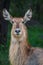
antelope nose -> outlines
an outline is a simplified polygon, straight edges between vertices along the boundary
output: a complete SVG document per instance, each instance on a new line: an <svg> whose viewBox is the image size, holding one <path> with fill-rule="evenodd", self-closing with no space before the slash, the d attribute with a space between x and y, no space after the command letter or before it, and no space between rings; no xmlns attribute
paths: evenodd
<svg viewBox="0 0 43 65"><path fill-rule="evenodd" d="M20 29L16 29L15 31L18 35L20 33Z"/></svg>

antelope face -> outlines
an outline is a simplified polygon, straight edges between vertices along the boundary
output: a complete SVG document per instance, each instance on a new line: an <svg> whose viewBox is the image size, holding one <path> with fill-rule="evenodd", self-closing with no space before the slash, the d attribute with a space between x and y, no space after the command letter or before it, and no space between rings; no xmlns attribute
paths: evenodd
<svg viewBox="0 0 43 65"><path fill-rule="evenodd" d="M4 19L10 21L10 24L11 22L13 26L12 27L12 31L14 36L17 37L23 36L25 31L25 25L24 25L27 21L31 21L30 20L32 16L32 10L30 9L28 10L23 18L13 18L5 8L3 11L3 15ZM23 21L24 23L24 24L22 23Z"/></svg>
<svg viewBox="0 0 43 65"><path fill-rule="evenodd" d="M14 34L16 35L20 35L21 33L21 26L20 28L19 23L15 23L14 30Z"/></svg>
<svg viewBox="0 0 43 65"><path fill-rule="evenodd" d="M21 18L14 18L13 21L14 22L12 28L13 35L16 37L21 37L23 33L24 24L22 23L23 19Z"/></svg>

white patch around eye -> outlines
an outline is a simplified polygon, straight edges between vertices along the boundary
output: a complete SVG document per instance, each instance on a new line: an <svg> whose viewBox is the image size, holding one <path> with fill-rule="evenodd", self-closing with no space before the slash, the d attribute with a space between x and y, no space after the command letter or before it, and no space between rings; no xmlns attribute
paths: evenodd
<svg viewBox="0 0 43 65"><path fill-rule="evenodd" d="M14 19L11 20L14 21Z"/></svg>
<svg viewBox="0 0 43 65"><path fill-rule="evenodd" d="M23 19L22 20L23 22Z"/></svg>
<svg viewBox="0 0 43 65"><path fill-rule="evenodd" d="M13 18L12 20L16 26L16 22Z"/></svg>
<svg viewBox="0 0 43 65"><path fill-rule="evenodd" d="M16 27L16 22L15 23L14 21L13 26Z"/></svg>

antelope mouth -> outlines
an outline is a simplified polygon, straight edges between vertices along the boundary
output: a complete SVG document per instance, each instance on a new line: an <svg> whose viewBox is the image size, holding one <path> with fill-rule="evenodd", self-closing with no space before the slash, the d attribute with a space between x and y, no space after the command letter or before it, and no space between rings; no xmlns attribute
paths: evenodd
<svg viewBox="0 0 43 65"><path fill-rule="evenodd" d="M16 35L16 33L12 35L16 38L21 38L23 34L21 33L19 34L18 32Z"/></svg>

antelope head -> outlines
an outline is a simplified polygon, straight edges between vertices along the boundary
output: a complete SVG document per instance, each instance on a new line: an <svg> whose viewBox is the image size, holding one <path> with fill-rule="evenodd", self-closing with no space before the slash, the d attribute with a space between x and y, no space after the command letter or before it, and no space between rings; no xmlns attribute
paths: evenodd
<svg viewBox="0 0 43 65"><path fill-rule="evenodd" d="M14 19L5 8L3 11L3 15L4 19L10 21L10 22L13 26L12 27L12 32L13 36L18 37L16 38L23 36L25 34L26 30L26 28L25 24L28 20L29 22L32 17L32 10L30 9L26 12L23 18L18 18L14 17Z"/></svg>

